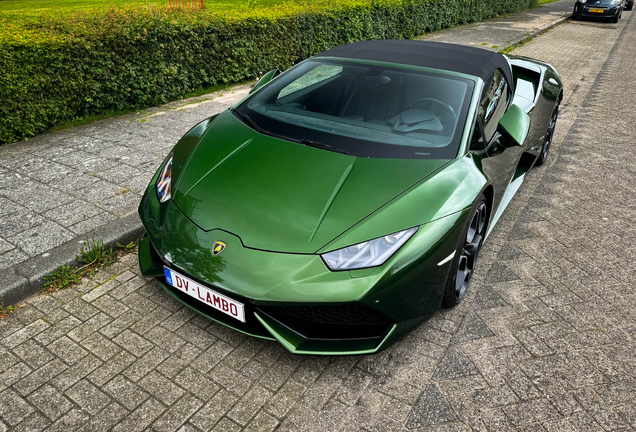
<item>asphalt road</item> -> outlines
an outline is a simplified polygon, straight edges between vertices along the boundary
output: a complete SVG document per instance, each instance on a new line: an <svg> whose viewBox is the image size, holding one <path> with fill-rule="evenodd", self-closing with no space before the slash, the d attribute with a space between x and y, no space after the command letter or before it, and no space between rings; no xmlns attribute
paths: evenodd
<svg viewBox="0 0 636 432"><path fill-rule="evenodd" d="M298 431L584 431L636 430L636 297L633 286L636 251L636 170L631 110L636 104L636 90L631 83L636 64L636 48L631 39L636 23L630 11L618 25L577 22L563 24L512 52L549 61L561 72L565 83L565 97L551 155L544 166L534 169L485 245L468 296L458 308L440 312L398 344L377 355L338 358L293 356L275 343L247 337L197 316L164 294L156 282L140 278L133 255L98 275L98 279L52 295L32 297L0 323L0 430L65 430Z"/></svg>

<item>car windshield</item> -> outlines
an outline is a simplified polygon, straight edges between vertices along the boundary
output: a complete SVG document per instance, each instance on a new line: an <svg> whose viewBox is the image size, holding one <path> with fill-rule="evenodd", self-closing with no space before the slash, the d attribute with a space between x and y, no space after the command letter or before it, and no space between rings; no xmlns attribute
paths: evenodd
<svg viewBox="0 0 636 432"><path fill-rule="evenodd" d="M276 79L237 108L241 119L258 131L309 145L313 145L362 157L447 159L454 158L457 154L474 84L471 80L448 75L381 66L313 59L301 63Z"/></svg>

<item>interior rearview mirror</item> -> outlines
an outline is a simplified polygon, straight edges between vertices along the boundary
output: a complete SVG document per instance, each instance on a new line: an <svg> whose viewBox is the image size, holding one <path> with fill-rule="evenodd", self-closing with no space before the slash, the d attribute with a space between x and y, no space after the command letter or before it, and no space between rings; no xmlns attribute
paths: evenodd
<svg viewBox="0 0 636 432"><path fill-rule="evenodd" d="M252 88L249 93L251 94L252 93L256 91L268 83L280 74L280 72L277 68L266 73Z"/></svg>
<svg viewBox="0 0 636 432"><path fill-rule="evenodd" d="M501 119L498 126L498 130L502 135L510 138L518 145L522 146L525 141L530 129L530 117L520 108L516 105L512 104Z"/></svg>

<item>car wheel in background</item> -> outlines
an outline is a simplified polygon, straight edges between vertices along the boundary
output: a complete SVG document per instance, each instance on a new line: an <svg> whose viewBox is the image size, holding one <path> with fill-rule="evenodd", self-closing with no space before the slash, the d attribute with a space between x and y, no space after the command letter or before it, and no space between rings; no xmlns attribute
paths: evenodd
<svg viewBox="0 0 636 432"><path fill-rule="evenodd" d="M554 109L550 119L549 125L545 136L540 155L539 156L535 163L536 166L540 166L544 164L547 159L548 155L554 135L557 119L558 119L559 105L557 104Z"/></svg>
<svg viewBox="0 0 636 432"><path fill-rule="evenodd" d="M453 260L442 303L442 307L452 307L460 303L464 296L470 283L476 264L479 252L482 246L486 233L488 221L488 211L483 193L476 201L467 219L467 224L460 238Z"/></svg>

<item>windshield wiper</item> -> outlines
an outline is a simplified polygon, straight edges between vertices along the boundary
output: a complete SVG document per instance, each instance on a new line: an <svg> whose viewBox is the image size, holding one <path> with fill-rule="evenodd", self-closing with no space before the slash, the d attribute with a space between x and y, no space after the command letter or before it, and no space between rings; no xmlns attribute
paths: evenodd
<svg viewBox="0 0 636 432"><path fill-rule="evenodd" d="M341 149L335 147L328 144L323 143L307 139L301 139L300 142L305 145L326 150L335 152L352 156L357 156L353 154Z"/></svg>
<svg viewBox="0 0 636 432"><path fill-rule="evenodd" d="M245 120L246 123L255 130L260 133L281 139L294 142L299 142L305 145L326 150L348 155L353 156L357 156L353 154L341 149L332 146L328 144L323 143L307 139L303 139L299 140L286 136L268 131L263 129L257 124L246 114L244 114L237 110L234 109L230 111L237 114L240 117Z"/></svg>
<svg viewBox="0 0 636 432"><path fill-rule="evenodd" d="M248 125L258 132L263 132L263 131L248 115L244 114L237 110L233 109L232 112L237 114L248 123Z"/></svg>

